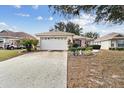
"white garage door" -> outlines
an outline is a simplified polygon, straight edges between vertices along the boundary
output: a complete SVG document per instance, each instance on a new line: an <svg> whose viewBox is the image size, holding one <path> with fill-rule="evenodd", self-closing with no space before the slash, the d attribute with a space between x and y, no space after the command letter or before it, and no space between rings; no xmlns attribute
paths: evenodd
<svg viewBox="0 0 124 93"><path fill-rule="evenodd" d="M47 38L45 39L41 39L41 50L67 50L68 48L67 42L66 38Z"/></svg>

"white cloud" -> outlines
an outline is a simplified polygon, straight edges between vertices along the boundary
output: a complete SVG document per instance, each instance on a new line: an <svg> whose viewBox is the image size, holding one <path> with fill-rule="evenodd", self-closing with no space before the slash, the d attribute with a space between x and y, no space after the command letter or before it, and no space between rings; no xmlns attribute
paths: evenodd
<svg viewBox="0 0 124 93"><path fill-rule="evenodd" d="M41 16L39 16L35 19L39 20L43 20L43 17Z"/></svg>
<svg viewBox="0 0 124 93"><path fill-rule="evenodd" d="M39 7L39 5L33 5L32 8L34 9L38 9Z"/></svg>
<svg viewBox="0 0 124 93"><path fill-rule="evenodd" d="M53 19L53 17L49 17L48 20L52 21Z"/></svg>
<svg viewBox="0 0 124 93"><path fill-rule="evenodd" d="M14 7L19 9L20 7L21 9L21 5L14 5Z"/></svg>
<svg viewBox="0 0 124 93"><path fill-rule="evenodd" d="M0 22L0 26L9 26L4 22Z"/></svg>
<svg viewBox="0 0 124 93"><path fill-rule="evenodd" d="M26 17L30 17L30 14L18 13L15 15Z"/></svg>
<svg viewBox="0 0 124 93"><path fill-rule="evenodd" d="M5 30L18 31L16 26L12 26L7 24L4 22L0 22L0 31Z"/></svg>
<svg viewBox="0 0 124 93"><path fill-rule="evenodd" d="M123 30L124 32L124 27L123 29L124 25L110 25L110 23L108 24L102 24L104 23L98 24L94 23L95 18L96 17L88 14L83 14L78 18L76 18L68 20L69 21L73 22L80 25L83 29L84 34L85 32L89 32L90 31L99 33L100 35L104 35L112 32L123 33L124 33ZM67 20L62 21L66 23L67 23Z"/></svg>
<svg viewBox="0 0 124 93"><path fill-rule="evenodd" d="M82 15L78 18L75 18L68 21L70 21L78 24L83 27L88 25L93 24L95 17L96 16L92 16L88 14L84 14Z"/></svg>

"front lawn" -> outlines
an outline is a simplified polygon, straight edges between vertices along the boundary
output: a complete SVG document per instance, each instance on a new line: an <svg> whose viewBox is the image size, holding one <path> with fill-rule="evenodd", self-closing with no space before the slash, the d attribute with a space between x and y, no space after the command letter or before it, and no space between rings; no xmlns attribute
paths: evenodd
<svg viewBox="0 0 124 93"><path fill-rule="evenodd" d="M80 56L74 56L69 54L68 57L68 87L84 87L88 88L91 87L96 88L101 87L108 87L106 88L112 87L116 88L120 87L124 88L124 51L107 51L103 50L101 51L95 55L85 56L84 55Z"/></svg>
<svg viewBox="0 0 124 93"><path fill-rule="evenodd" d="M19 55L23 54L23 50L0 50L0 61L2 61L10 58L15 57Z"/></svg>

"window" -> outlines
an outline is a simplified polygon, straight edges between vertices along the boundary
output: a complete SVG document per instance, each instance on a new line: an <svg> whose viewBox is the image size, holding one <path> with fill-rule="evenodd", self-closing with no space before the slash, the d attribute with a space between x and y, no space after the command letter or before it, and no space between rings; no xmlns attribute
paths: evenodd
<svg viewBox="0 0 124 93"><path fill-rule="evenodd" d="M118 43L118 47L124 47L124 40L119 40L117 41Z"/></svg>
<svg viewBox="0 0 124 93"><path fill-rule="evenodd" d="M111 41L111 47L115 47L115 42L117 41Z"/></svg>

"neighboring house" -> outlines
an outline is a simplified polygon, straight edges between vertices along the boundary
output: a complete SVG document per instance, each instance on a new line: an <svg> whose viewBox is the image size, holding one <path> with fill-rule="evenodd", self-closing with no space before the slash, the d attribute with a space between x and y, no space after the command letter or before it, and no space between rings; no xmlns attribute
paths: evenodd
<svg viewBox="0 0 124 93"><path fill-rule="evenodd" d="M84 47L88 44L89 44L91 40L92 39L81 36L78 36L74 34L66 32L56 31L50 31L52 32L47 32L36 34L37 37L39 41L39 46L40 50L68 50L68 46L71 44L77 43L77 45L78 43L80 47Z"/></svg>
<svg viewBox="0 0 124 93"><path fill-rule="evenodd" d="M76 35L74 36L73 37L73 43L75 43L79 45L80 47L84 47L91 44L91 41L93 41L93 39L81 36Z"/></svg>
<svg viewBox="0 0 124 93"><path fill-rule="evenodd" d="M108 34L99 38L94 41L95 44L100 45L101 45L101 49L105 49L114 48L124 48L124 34L116 33L113 32L113 33Z"/></svg>
<svg viewBox="0 0 124 93"><path fill-rule="evenodd" d="M16 45L16 41L20 39L18 37L8 36L0 36L0 48L6 48L8 44L9 45Z"/></svg>
<svg viewBox="0 0 124 93"><path fill-rule="evenodd" d="M34 37L24 32L15 32L7 30L4 30L0 32L0 48L6 48L7 45L13 45L17 46L17 42L15 41L22 39L36 39Z"/></svg>

